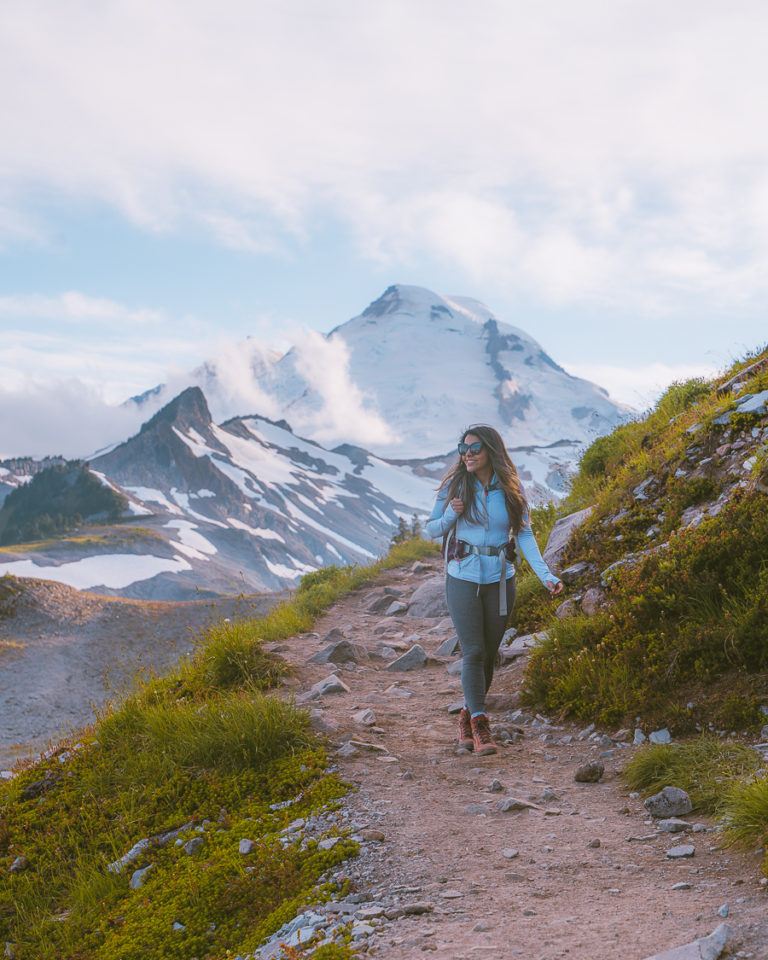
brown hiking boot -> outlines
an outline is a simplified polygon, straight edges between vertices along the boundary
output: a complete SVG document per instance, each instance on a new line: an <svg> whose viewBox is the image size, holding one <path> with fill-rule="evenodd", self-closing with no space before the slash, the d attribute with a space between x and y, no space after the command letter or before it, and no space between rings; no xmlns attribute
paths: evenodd
<svg viewBox="0 0 768 960"><path fill-rule="evenodd" d="M473 736L474 748L475 754L481 756L493 754L497 753L497 748L493 740L487 715L483 714L470 718L471 728Z"/></svg>
<svg viewBox="0 0 768 960"><path fill-rule="evenodd" d="M470 712L466 707L461 709L459 716L459 731L457 741L457 748L472 751L474 748L474 741L470 718Z"/></svg>

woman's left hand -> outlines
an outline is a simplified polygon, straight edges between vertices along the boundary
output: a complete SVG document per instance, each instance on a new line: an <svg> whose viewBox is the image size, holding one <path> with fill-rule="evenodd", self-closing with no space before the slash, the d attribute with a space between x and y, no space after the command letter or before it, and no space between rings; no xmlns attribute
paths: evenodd
<svg viewBox="0 0 768 960"><path fill-rule="evenodd" d="M563 585L562 581L555 581L549 580L544 584L550 593L551 596L555 596L559 594L563 591Z"/></svg>

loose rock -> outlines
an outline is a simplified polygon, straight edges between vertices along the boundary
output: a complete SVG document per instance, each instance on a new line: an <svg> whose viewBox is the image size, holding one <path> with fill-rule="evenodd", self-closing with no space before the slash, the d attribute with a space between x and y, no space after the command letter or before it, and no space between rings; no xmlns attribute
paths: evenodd
<svg viewBox="0 0 768 960"><path fill-rule="evenodd" d="M187 855L193 855L204 845L204 838L199 836L191 839L183 845L183 852Z"/></svg>
<svg viewBox="0 0 768 960"><path fill-rule="evenodd" d="M384 616L397 616L405 613L408 609L408 605L400 601L392 601L384 611ZM387 597L387 600L392 599Z"/></svg>
<svg viewBox="0 0 768 960"><path fill-rule="evenodd" d="M599 761L591 761L578 767L574 775L575 782L585 783L596 783L602 778L605 769L603 763Z"/></svg>
<svg viewBox="0 0 768 960"><path fill-rule="evenodd" d="M427 654L423 647L419 644L415 644L411 649L387 665L386 669L389 671L408 671L426 666L429 659Z"/></svg>
<svg viewBox="0 0 768 960"><path fill-rule="evenodd" d="M692 829L692 824L686 821L676 818L668 818L658 820L657 827L661 832L676 833L684 832Z"/></svg>
<svg viewBox="0 0 768 960"><path fill-rule="evenodd" d="M376 720L374 712L370 709L363 709L353 714L352 718L355 723L364 726L372 726L375 724Z"/></svg>
<svg viewBox="0 0 768 960"><path fill-rule="evenodd" d="M460 651L460 645L458 636L455 635L448 638L439 646L435 652L436 657L448 657L453 656Z"/></svg>
<svg viewBox="0 0 768 960"><path fill-rule="evenodd" d="M700 938L685 945L645 958L645 960L717 960L721 955L724 949L733 938L734 932L732 928L723 923L718 926L708 937Z"/></svg>
<svg viewBox="0 0 768 960"><path fill-rule="evenodd" d="M139 889L143 884L145 876L154 868L154 864L147 865L147 867L134 871L129 882L129 887L132 889Z"/></svg>
<svg viewBox="0 0 768 960"><path fill-rule="evenodd" d="M643 804L652 816L658 818L667 818L683 816L691 812L693 807L689 795L682 789L672 786L665 786L660 792L646 799Z"/></svg>
<svg viewBox="0 0 768 960"><path fill-rule="evenodd" d="M443 618L449 616L445 592L445 581L443 576L426 579L412 594L407 611L409 617L428 618Z"/></svg>
<svg viewBox="0 0 768 960"><path fill-rule="evenodd" d="M298 697L297 700L302 703L312 700L319 699L324 696L335 693L349 693L350 689L337 675L333 674L313 685L310 690Z"/></svg>
<svg viewBox="0 0 768 960"><path fill-rule="evenodd" d="M667 744L671 743L672 738L668 729L664 728L652 732L649 736L649 741L654 744Z"/></svg>
<svg viewBox="0 0 768 960"><path fill-rule="evenodd" d="M513 797L507 797L495 803L495 809L500 812L508 812L529 809L541 810L541 807L534 803Z"/></svg>
<svg viewBox="0 0 768 960"><path fill-rule="evenodd" d="M324 664L331 662L338 665L349 663L357 663L367 656L364 648L345 639L341 639L332 643L309 658L307 662Z"/></svg>
<svg viewBox="0 0 768 960"><path fill-rule="evenodd" d="M691 844L683 844L671 848L666 851L667 858L672 859L679 859L690 858L695 855L695 847Z"/></svg>

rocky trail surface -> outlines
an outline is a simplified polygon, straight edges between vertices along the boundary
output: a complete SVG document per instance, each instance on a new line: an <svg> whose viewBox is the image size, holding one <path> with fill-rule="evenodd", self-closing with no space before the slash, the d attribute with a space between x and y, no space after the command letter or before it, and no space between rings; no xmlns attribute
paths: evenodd
<svg viewBox="0 0 768 960"><path fill-rule="evenodd" d="M443 655L454 634L442 604L441 569L436 562L390 572L336 604L311 632L271 646L296 668L284 693L311 707L314 725L328 736L340 774L354 785L335 821L361 840L362 852L336 875L350 877L353 893L342 903L331 903L293 925L322 930L340 919L353 919L353 936L361 952L397 960L433 953L447 960L473 960L484 957L530 960L640 960L654 956L686 960L730 956L768 959L768 892L760 880L760 853L721 849L719 833L711 821L688 816L680 834L661 830L637 794L630 794L618 773L634 749L626 732L585 730L519 710L518 699L525 652L515 657L519 641L495 676L488 709L496 732L507 740L495 756L458 755L454 748L456 720L448 711L462 697L456 659ZM576 770L592 760L605 767L598 782L576 782ZM395 659L412 650L400 665Z"/></svg>
<svg viewBox="0 0 768 960"><path fill-rule="evenodd" d="M194 646L196 635L208 625L220 619L263 615L281 596L276 594L181 602L144 601L105 597L49 581L17 578L18 596L14 596L12 615L0 616L0 770L44 748L48 742L92 721L94 708L127 686L141 671L166 671Z"/></svg>

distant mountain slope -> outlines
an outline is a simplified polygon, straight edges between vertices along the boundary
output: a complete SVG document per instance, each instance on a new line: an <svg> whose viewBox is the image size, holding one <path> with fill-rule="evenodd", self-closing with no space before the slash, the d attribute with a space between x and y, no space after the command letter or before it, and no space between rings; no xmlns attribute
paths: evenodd
<svg viewBox="0 0 768 960"><path fill-rule="evenodd" d="M6 549L0 563L0 575L39 576L85 588L143 598L176 599L192 596L284 589L303 574L327 565L358 563L384 553L400 517L430 508L436 482L404 465L392 465L357 447L348 446L331 451L293 434L287 424L252 416L214 424L201 389L194 387L184 391L150 419L135 436L90 462L91 470L111 492L127 498L127 509L120 525L48 543Z"/></svg>

